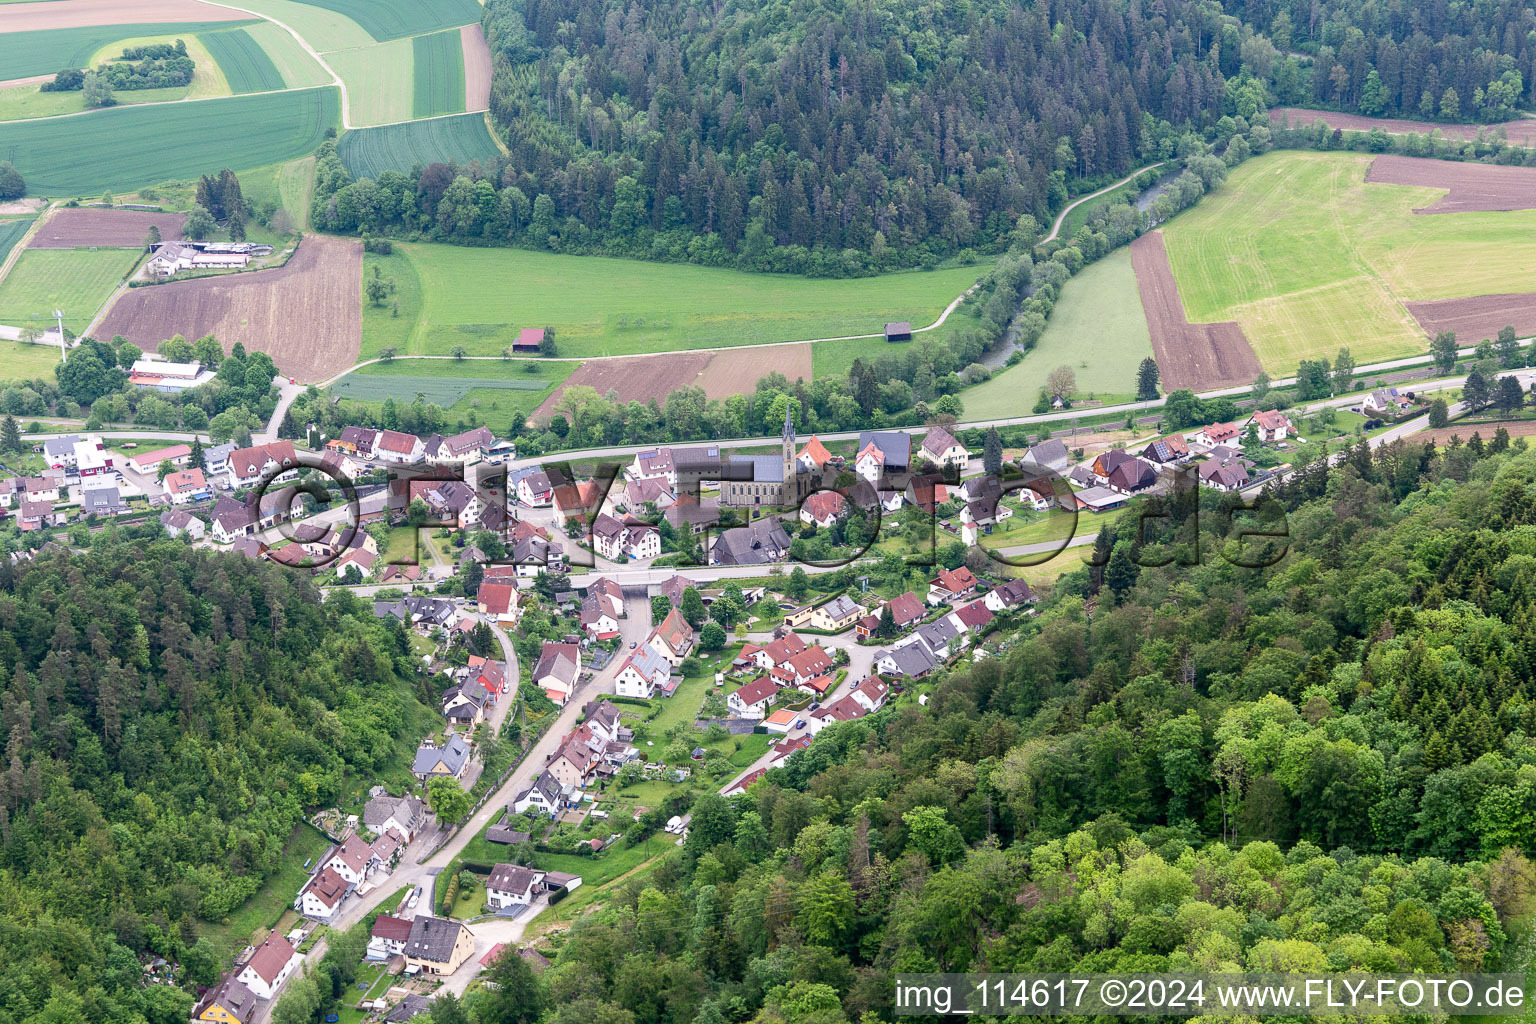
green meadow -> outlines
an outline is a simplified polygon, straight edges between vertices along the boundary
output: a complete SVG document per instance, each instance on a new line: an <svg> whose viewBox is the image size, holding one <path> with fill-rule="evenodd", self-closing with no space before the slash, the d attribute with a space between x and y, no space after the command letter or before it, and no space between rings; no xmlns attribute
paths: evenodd
<svg viewBox="0 0 1536 1024"><path fill-rule="evenodd" d="M0 285L0 325L46 328L54 323L53 310L62 309L66 328L77 333L83 331L141 254L139 250L115 249L31 249L24 251Z"/></svg>

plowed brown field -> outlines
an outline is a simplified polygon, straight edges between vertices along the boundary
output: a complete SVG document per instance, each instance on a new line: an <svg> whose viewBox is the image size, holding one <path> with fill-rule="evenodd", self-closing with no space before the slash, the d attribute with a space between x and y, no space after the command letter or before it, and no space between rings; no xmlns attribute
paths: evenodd
<svg viewBox="0 0 1536 1024"><path fill-rule="evenodd" d="M482 111L488 108L492 73L492 60L490 51L481 26L477 23L460 27L465 77L466 112Z"/></svg>
<svg viewBox="0 0 1536 1024"><path fill-rule="evenodd" d="M595 359L584 362L532 415L539 422L547 421L564 388L574 384L593 386L601 396L613 390L622 401L656 399L663 402L668 393L687 386L701 386L709 399L752 393L759 378L775 370L791 380L812 378L812 352L810 343L794 343L782 345L752 346L713 351L694 351Z"/></svg>
<svg viewBox="0 0 1536 1024"><path fill-rule="evenodd" d="M355 363L360 348L361 316L362 247L359 241L307 234L289 263L278 269L205 278L141 287L129 291L116 302L97 333L103 337L121 335L147 351L177 333L191 340L211 333L229 350L235 342L270 354L281 371L303 382L321 380Z"/></svg>
<svg viewBox="0 0 1536 1024"><path fill-rule="evenodd" d="M1303 108L1286 107L1270 110L1271 123L1287 119L1293 127L1309 125L1321 120L1330 127L1348 131L1370 131L1378 128L1390 134L1427 134L1438 131L1444 138L1465 141L1475 139L1480 132L1486 136L1495 129L1503 128L1508 142L1519 145L1530 146L1536 145L1536 119L1524 119L1488 125L1454 124L1443 124L1397 119L1372 118L1358 115Z"/></svg>
<svg viewBox="0 0 1536 1024"><path fill-rule="evenodd" d="M185 216L177 213L156 213L140 211L73 208L56 210L42 226L29 244L29 248L69 248L89 246L106 247L136 247L143 244L151 226L157 226L163 240L181 239Z"/></svg>
<svg viewBox="0 0 1536 1024"><path fill-rule="evenodd" d="M167 22L206 22L248 20L253 16L244 12L191 0L136 0L132 4L118 0L40 0L36 2L0 5L0 33L6 33L89 26Z"/></svg>
<svg viewBox="0 0 1536 1024"><path fill-rule="evenodd" d="M1536 334L1536 293L1512 293L1429 301L1407 302L1406 306L1428 336L1432 337L1443 331L1455 331L1461 346L1474 345L1482 339L1494 337L1503 327L1513 325L1521 338Z"/></svg>
<svg viewBox="0 0 1536 1024"><path fill-rule="evenodd" d="M1466 163L1393 155L1381 155L1372 160L1365 182L1407 185L1449 190L1447 195L1431 205L1413 210L1417 214L1430 214L1464 212L1491 212L1536 209L1536 167L1519 167Z"/></svg>
<svg viewBox="0 0 1536 1024"><path fill-rule="evenodd" d="M1151 343L1165 389L1170 391L1184 388L1201 391L1252 383L1262 368L1238 323L1189 324L1168 260L1160 230L1139 237L1131 246L1132 264L1148 326Z"/></svg>

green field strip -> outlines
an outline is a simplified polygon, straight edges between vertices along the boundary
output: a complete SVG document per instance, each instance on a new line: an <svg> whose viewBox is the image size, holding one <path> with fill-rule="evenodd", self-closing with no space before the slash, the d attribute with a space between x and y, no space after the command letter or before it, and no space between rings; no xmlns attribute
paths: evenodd
<svg viewBox="0 0 1536 1024"><path fill-rule="evenodd" d="M227 167L240 170L298 158L315 150L327 129L339 124L339 94L333 87L160 105L112 108L62 119L39 119L0 125L0 159L12 161L26 180L29 194L51 196L91 195L110 190L125 191L170 180L189 179Z"/></svg>
<svg viewBox="0 0 1536 1024"><path fill-rule="evenodd" d="M93 54L116 41L145 36L190 35L256 23L235 21L148 24L136 23L108 26L95 26L0 34L0 54L4 54L3 64L5 80L53 73L63 69L85 67Z"/></svg>
<svg viewBox="0 0 1536 1024"><path fill-rule="evenodd" d="M334 50L371 45L376 39L353 20L331 10L294 0L241 0L241 7L274 20L292 29L316 51L322 53Z"/></svg>
<svg viewBox="0 0 1536 1024"><path fill-rule="evenodd" d="M17 243L26 233L28 229L35 219L34 216L10 220L0 221L0 264L3 264L6 258Z"/></svg>
<svg viewBox="0 0 1536 1024"><path fill-rule="evenodd" d="M331 84L331 76L300 44L287 30L271 22L262 22L243 30L261 46L278 70L288 88L300 89Z"/></svg>
<svg viewBox="0 0 1536 1024"><path fill-rule="evenodd" d="M413 118L423 118L465 111L465 73L461 37L457 28L428 35L418 36L412 40L414 65Z"/></svg>
<svg viewBox="0 0 1536 1024"><path fill-rule="evenodd" d="M382 41L412 36L480 21L483 9L476 0L358 0L307 0L307 5L324 9L343 16L357 23L376 40Z"/></svg>
<svg viewBox="0 0 1536 1024"><path fill-rule="evenodd" d="M54 323L53 309L64 310L66 328L78 332L85 328L141 254L141 250L111 249L92 250L74 249L32 249L23 252L0 286L0 325L46 328Z"/></svg>
<svg viewBox="0 0 1536 1024"><path fill-rule="evenodd" d="M348 90L350 119L355 125L380 125L412 119L414 80L414 47L411 39L397 39L327 54L325 59L346 84Z"/></svg>
<svg viewBox="0 0 1536 1024"><path fill-rule="evenodd" d="M223 71L231 92L237 94L280 90L285 87L283 76L260 44L248 33L241 28L227 31L201 34L200 38L214 60Z"/></svg>
<svg viewBox="0 0 1536 1024"><path fill-rule="evenodd" d="M476 113L367 128L345 132L338 144L338 155L353 176L376 178L386 170L408 172L415 166L437 162L465 164L475 160L489 161L500 155L500 150L490 135L483 114Z"/></svg>

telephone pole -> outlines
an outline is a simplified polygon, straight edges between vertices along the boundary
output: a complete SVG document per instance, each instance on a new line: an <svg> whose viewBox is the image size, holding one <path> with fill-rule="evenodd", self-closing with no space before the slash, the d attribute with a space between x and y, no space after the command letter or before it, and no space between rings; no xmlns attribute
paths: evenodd
<svg viewBox="0 0 1536 1024"><path fill-rule="evenodd" d="M65 361L67 357L67 344L64 332L62 309L55 309L54 314L57 321L59 333L59 339L61 354L61 363Z"/></svg>

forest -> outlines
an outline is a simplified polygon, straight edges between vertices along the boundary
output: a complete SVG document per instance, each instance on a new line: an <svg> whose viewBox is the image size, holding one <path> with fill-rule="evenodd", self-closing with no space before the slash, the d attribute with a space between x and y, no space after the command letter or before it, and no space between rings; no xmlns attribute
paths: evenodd
<svg viewBox="0 0 1536 1024"><path fill-rule="evenodd" d="M218 926L255 893L307 811L374 777L390 762L417 702L417 682L403 630L385 625L345 594L325 602L303 573L169 540L156 526L103 529L77 551L58 545L19 560L0 559L0 725L4 728L6 761L0 784L0 1021L184 1022L191 1009L194 986L215 983L232 952L218 936ZM158 955L182 965L181 987L144 983L143 961Z"/></svg>
<svg viewBox="0 0 1536 1024"><path fill-rule="evenodd" d="M894 972L1523 971L1536 953L1536 717L1530 624L1536 609L1536 450L1453 442L1357 448L1336 468L1321 466L1264 499L1287 523L1283 559L1270 569L1243 569L1230 560L1235 503L1229 496L1200 508L1188 494L1146 511L1157 518L1141 540L1134 509L1100 533L1097 562L1064 576L1005 656L954 668L931 688L926 708L906 700L861 721L832 726L739 798L699 797L684 846L545 946L556 961L509 1015L505 998L439 1007L435 1024L542 1020L552 1024L663 1024L670 1021L823 1024L891 1019Z"/></svg>

